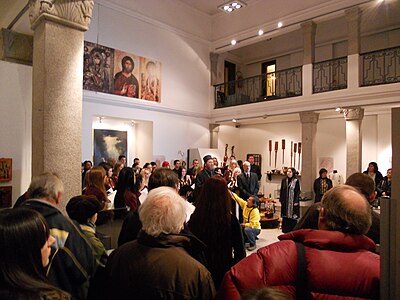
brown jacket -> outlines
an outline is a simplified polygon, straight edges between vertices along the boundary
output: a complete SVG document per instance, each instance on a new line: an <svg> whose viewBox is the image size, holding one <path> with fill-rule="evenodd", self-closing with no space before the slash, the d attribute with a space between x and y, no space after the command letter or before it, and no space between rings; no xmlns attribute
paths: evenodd
<svg viewBox="0 0 400 300"><path fill-rule="evenodd" d="M214 285L210 273L204 266L189 255L185 249L190 246L190 237L178 234L165 235L163 234L156 238L148 235L142 231L136 241L129 242L123 245L113 252L110 257L107 264L106 271L108 274L109 293L107 299L212 299L215 294Z"/></svg>

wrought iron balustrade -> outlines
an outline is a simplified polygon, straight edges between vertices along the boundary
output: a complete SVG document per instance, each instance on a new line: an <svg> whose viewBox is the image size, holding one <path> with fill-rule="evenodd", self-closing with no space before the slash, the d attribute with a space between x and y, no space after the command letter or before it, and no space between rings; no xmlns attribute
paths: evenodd
<svg viewBox="0 0 400 300"><path fill-rule="evenodd" d="M221 84L215 85L215 108L220 108L239 105L291 97L300 96L302 95L302 66L255 76L239 80L231 81Z"/></svg>
<svg viewBox="0 0 400 300"><path fill-rule="evenodd" d="M400 82L400 47L396 47L367 53L361 55L362 59L362 81L361 86L366 86Z"/></svg>
<svg viewBox="0 0 400 300"><path fill-rule="evenodd" d="M342 57L344 58L339 58L325 61L313 64L313 93L318 93L330 91L347 88L347 57Z"/></svg>

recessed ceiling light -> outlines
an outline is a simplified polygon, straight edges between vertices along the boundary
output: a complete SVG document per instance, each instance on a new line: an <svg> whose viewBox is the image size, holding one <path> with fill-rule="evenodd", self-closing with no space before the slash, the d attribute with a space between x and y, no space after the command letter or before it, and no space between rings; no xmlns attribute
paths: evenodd
<svg viewBox="0 0 400 300"><path fill-rule="evenodd" d="M278 24L278 28L281 28L283 26L282 22L279 22Z"/></svg>
<svg viewBox="0 0 400 300"><path fill-rule="evenodd" d="M231 40L231 45L236 45L237 41L235 40Z"/></svg>
<svg viewBox="0 0 400 300"><path fill-rule="evenodd" d="M238 5L235 5L236 9L240 9L242 6L240 4L236 4Z"/></svg>
<svg viewBox="0 0 400 300"><path fill-rule="evenodd" d="M226 5L222 8L226 11L229 9L229 6Z"/></svg>
<svg viewBox="0 0 400 300"><path fill-rule="evenodd" d="M230 6L227 10L228 12L232 12L233 10L232 6L231 8Z"/></svg>
<svg viewBox="0 0 400 300"><path fill-rule="evenodd" d="M232 12L246 6L247 4L242 0L236 0L234 1L230 1L222 4L218 6L218 10L219 9L227 13Z"/></svg>
<svg viewBox="0 0 400 300"><path fill-rule="evenodd" d="M234 2L230 5L235 6L239 3L235 2Z"/></svg>
<svg viewBox="0 0 400 300"><path fill-rule="evenodd" d="M338 112L342 109L339 107L334 110L337 112Z"/></svg>
<svg viewBox="0 0 400 300"><path fill-rule="evenodd" d="M232 122L236 123L238 121L236 119L232 119Z"/></svg>
<svg viewBox="0 0 400 300"><path fill-rule="evenodd" d="M261 28L258 32L259 37L260 36L263 35L264 32Z"/></svg>

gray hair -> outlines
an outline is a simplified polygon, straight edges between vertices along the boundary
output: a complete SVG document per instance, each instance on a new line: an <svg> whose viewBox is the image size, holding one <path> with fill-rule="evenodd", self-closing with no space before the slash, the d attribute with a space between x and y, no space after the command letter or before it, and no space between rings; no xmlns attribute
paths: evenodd
<svg viewBox="0 0 400 300"><path fill-rule="evenodd" d="M321 205L325 212L325 224L328 230L335 230L351 234L363 234L367 233L372 224L371 210L368 203L360 192L356 188L346 185L340 185L326 192L322 198Z"/></svg>
<svg viewBox="0 0 400 300"><path fill-rule="evenodd" d="M164 187L166 186L156 188L150 191L145 202L139 207L139 217L143 225L142 229L149 235L156 237L163 233L166 234L177 234L182 230L186 217L186 211L184 199L180 197L176 190L170 187Z"/></svg>
<svg viewBox="0 0 400 300"><path fill-rule="evenodd" d="M39 199L58 200L58 194L64 192L64 186L59 176L55 173L46 172L32 178L28 191L28 197L32 199Z"/></svg>
<svg viewBox="0 0 400 300"><path fill-rule="evenodd" d="M242 164L245 165L246 165L250 167L251 163L250 165L250 162L246 161Z"/></svg>

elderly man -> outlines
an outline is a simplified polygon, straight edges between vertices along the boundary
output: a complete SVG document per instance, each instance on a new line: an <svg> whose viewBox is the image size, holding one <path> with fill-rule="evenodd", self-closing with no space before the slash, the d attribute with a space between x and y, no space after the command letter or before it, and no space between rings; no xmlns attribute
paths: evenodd
<svg viewBox="0 0 400 300"><path fill-rule="evenodd" d="M86 299L87 290L90 277L94 274L96 266L92 248L78 227L57 208L61 204L64 188L62 182L56 174L50 173L45 173L33 178L28 190L28 199L21 206L35 210L42 214L46 220L50 229L50 234L57 240L52 246L52 254L47 272L49 280L58 287L68 292L76 299Z"/></svg>
<svg viewBox="0 0 400 300"><path fill-rule="evenodd" d="M109 274L108 285L108 299L212 299L215 293L214 287L211 275L204 266L189 255L186 249L191 244L190 236L179 234L183 228L186 217L184 200L178 195L175 189L168 187L160 187L150 191L146 200L139 208L139 214L143 227L137 240L125 244L113 252L108 261L107 268Z"/></svg>
<svg viewBox="0 0 400 300"><path fill-rule="evenodd" d="M240 192L240 197L245 200L254 195L257 196L259 190L259 186L257 174L250 171L251 166L250 162L246 161L243 164L243 173L238 176L237 180L238 188Z"/></svg>
<svg viewBox="0 0 400 300"><path fill-rule="evenodd" d="M321 204L318 226L319 230L308 229L298 230L279 236L280 241L258 250L257 255L251 255L234 266L225 276L216 299L240 299L240 294L252 289L269 286L278 288L288 293L295 299L337 299L341 298L374 299L379 299L380 271L380 259L378 255L372 252L375 248L374 242L364 235L371 225L371 218L370 207L361 194L353 187L343 185L334 188L324 194Z"/></svg>

